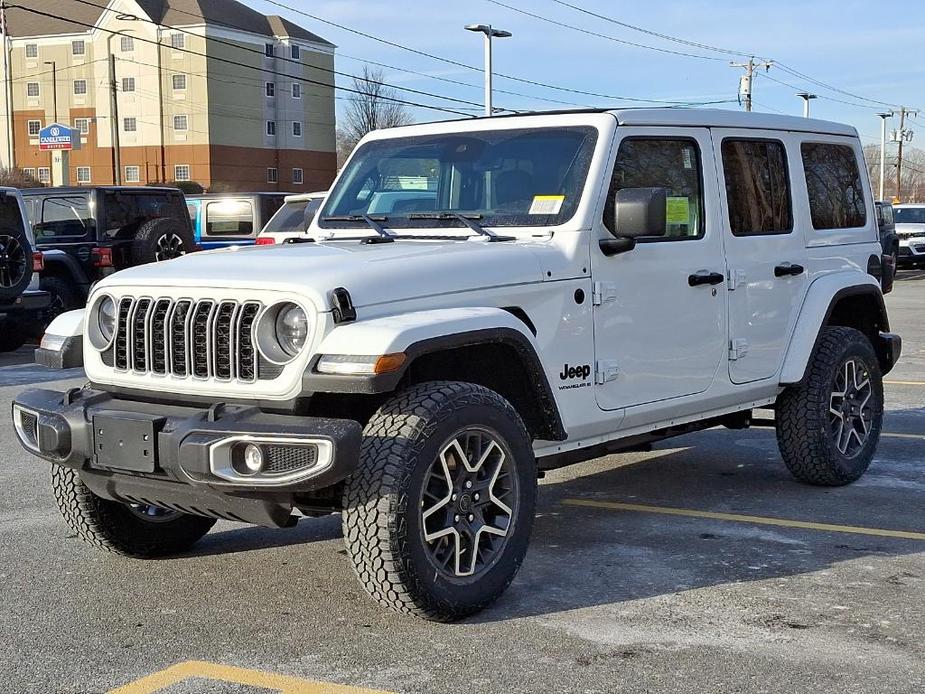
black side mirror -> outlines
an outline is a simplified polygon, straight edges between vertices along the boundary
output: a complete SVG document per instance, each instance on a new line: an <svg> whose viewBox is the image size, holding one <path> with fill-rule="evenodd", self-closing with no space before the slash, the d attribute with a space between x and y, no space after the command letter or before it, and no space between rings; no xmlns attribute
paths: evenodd
<svg viewBox="0 0 925 694"><path fill-rule="evenodd" d="M614 197L614 218L615 238L607 238L600 240L599 245L602 252L609 256L629 251L635 248L637 237L664 236L666 231L666 217L667 189L660 187L649 187L647 188L628 188L619 190Z"/></svg>

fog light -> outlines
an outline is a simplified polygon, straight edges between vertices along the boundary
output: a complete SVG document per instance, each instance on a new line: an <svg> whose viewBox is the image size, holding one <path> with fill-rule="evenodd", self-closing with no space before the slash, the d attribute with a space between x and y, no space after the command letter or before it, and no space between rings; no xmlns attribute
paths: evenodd
<svg viewBox="0 0 925 694"><path fill-rule="evenodd" d="M253 474L259 473L263 468L264 464L263 453L259 445L250 443L245 446L243 455L244 465L247 471Z"/></svg>

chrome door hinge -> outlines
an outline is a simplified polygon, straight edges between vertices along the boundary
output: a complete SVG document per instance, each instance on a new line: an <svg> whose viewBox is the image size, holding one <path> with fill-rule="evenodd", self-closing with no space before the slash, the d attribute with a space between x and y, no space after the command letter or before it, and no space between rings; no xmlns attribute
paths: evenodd
<svg viewBox="0 0 925 694"><path fill-rule="evenodd" d="M609 282L594 282L592 286L592 305L597 306L616 301L617 295L616 284Z"/></svg>
<svg viewBox="0 0 925 694"><path fill-rule="evenodd" d="M595 379L595 384L602 384L618 379L620 371L616 361L610 360L601 360L596 362Z"/></svg>
<svg viewBox="0 0 925 694"><path fill-rule="evenodd" d="M744 270L736 269L729 269L727 272L727 288L730 290L734 290L745 283L746 277Z"/></svg>
<svg viewBox="0 0 925 694"><path fill-rule="evenodd" d="M747 355L749 346L747 340L741 338L737 339L730 340L729 353L729 360L737 360Z"/></svg>

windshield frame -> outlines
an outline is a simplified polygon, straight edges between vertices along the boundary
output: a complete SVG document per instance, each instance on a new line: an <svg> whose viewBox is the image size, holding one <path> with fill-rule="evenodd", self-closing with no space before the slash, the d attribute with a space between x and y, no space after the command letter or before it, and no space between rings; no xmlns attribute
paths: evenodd
<svg viewBox="0 0 925 694"><path fill-rule="evenodd" d="M374 137L360 144L352 154L325 199L323 206L316 214L313 226L326 231L324 235L330 236L342 231L367 231L370 227L360 218L349 219L334 210L335 202L348 184L357 184L351 175L358 159L368 147L404 141L412 147L416 139L425 142L441 138L451 139L499 134L517 135L534 133L538 131L580 131L584 136L566 170L576 171L573 192L576 201L569 207L568 214L540 214L530 215L523 213L509 214L510 220L499 223L497 219L507 213L480 214L478 210L457 209L445 210L438 205L436 210L416 211L404 211L396 215L389 212L368 212L387 229L393 230L396 235L414 237L427 230L447 230L447 235L469 237L473 232L454 215L459 212L482 226L502 230L504 234L520 232L535 235L538 227L547 232L566 225L581 217L595 182L597 160L608 135L598 123L583 121L558 122L548 120L540 125L517 124L512 127L486 127L437 132L403 133L386 137ZM326 217L342 217L341 221L325 220ZM580 162L583 170L574 169L576 162ZM392 224L399 219L401 224Z"/></svg>

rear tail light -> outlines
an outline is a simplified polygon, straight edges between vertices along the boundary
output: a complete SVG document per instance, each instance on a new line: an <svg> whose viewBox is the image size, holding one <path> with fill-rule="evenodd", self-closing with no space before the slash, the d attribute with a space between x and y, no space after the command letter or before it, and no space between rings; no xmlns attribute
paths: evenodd
<svg viewBox="0 0 925 694"><path fill-rule="evenodd" d="M44 258L43 253L39 251L34 251L33 255L32 272L40 272L44 271Z"/></svg>
<svg viewBox="0 0 925 694"><path fill-rule="evenodd" d="M94 248L92 251L93 265L98 268L111 267L113 266L112 253L112 248Z"/></svg>
<svg viewBox="0 0 925 694"><path fill-rule="evenodd" d="M255 245L271 245L275 244L275 238L268 236L259 236L255 241Z"/></svg>

